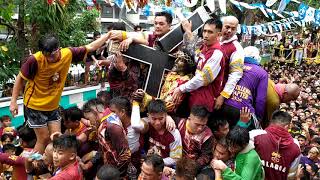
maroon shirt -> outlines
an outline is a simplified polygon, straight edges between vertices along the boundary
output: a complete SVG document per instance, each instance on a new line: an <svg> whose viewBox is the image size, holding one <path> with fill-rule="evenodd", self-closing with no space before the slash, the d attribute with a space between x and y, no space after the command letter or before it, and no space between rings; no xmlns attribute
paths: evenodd
<svg viewBox="0 0 320 180"><path fill-rule="evenodd" d="M8 153L0 153L0 162L1 164L5 164L13 166L13 175L12 173L13 179L19 179L23 180L28 178L27 177L25 166L25 158L17 156L6 154Z"/></svg>
<svg viewBox="0 0 320 180"><path fill-rule="evenodd" d="M286 180L289 172L290 167L295 160L300 157L300 150L298 145L294 143L293 139L286 129L279 126L271 125L264 130L258 130L249 132L262 132L256 135L254 138L254 143L255 149L259 155L263 166L265 171L265 180Z"/></svg>
<svg viewBox="0 0 320 180"><path fill-rule="evenodd" d="M166 130L163 135L160 135L153 127L149 122L149 130L147 134L146 132L147 142L148 140L147 144L148 148L149 149L155 146L156 147L161 151L161 155L163 159L164 158L170 157L170 144L175 141L175 139L173 135L168 131Z"/></svg>
<svg viewBox="0 0 320 180"><path fill-rule="evenodd" d="M49 179L50 180L79 180L83 180L83 177L81 167L79 165L78 161L75 162L67 166L66 168L59 172L54 176Z"/></svg>
<svg viewBox="0 0 320 180"><path fill-rule="evenodd" d="M212 157L212 147L216 144L211 129L206 126L201 134L192 134L188 132L187 131L186 124L187 120L183 119L182 118L178 124L178 129L181 135L182 142L183 148L183 156L191 159L196 160L196 161L200 167L205 167L203 166L208 165Z"/></svg>

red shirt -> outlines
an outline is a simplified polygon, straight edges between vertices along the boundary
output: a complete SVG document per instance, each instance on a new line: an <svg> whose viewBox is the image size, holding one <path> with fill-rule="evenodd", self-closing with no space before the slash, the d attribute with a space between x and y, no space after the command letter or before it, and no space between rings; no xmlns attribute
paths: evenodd
<svg viewBox="0 0 320 180"><path fill-rule="evenodd" d="M68 165L68 167L61 171L57 173L55 173L57 174L48 180L83 180L82 170L81 169L78 163L78 161L75 162L75 163Z"/></svg>

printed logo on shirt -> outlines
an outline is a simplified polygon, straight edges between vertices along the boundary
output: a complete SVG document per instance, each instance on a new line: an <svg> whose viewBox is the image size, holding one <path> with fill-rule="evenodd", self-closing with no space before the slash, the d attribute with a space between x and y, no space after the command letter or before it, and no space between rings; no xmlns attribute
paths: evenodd
<svg viewBox="0 0 320 180"><path fill-rule="evenodd" d="M250 95L251 97L251 91L246 87L240 85L236 85L236 86L233 93L232 94L232 95L231 99L236 101L238 102L242 102L243 99L247 100L249 97Z"/></svg>
<svg viewBox="0 0 320 180"><path fill-rule="evenodd" d="M261 160L262 165L265 167L267 167L275 170L278 171L285 173L286 171L286 167L284 167L278 164L272 162L264 161L266 160Z"/></svg>
<svg viewBox="0 0 320 180"><path fill-rule="evenodd" d="M17 159L17 156L13 155L10 155L9 158L10 159L14 161L18 160Z"/></svg>
<svg viewBox="0 0 320 180"><path fill-rule="evenodd" d="M150 137L149 140L149 142L157 147L161 148L163 150L167 149L165 148L167 147L163 145L159 142Z"/></svg>
<svg viewBox="0 0 320 180"><path fill-rule="evenodd" d="M274 163L278 163L279 162L281 157L280 153L276 152L272 152L271 157L272 155L271 159Z"/></svg>

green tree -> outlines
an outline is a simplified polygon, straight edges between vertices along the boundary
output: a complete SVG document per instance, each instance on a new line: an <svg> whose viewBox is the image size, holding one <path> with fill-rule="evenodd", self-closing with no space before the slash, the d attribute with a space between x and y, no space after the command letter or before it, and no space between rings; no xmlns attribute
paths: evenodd
<svg viewBox="0 0 320 180"><path fill-rule="evenodd" d="M86 34L99 29L99 24L96 20L99 16L99 11L95 10L85 10L85 5L83 1L75 0L57 0L52 4L48 4L48 0L0 0L0 28L4 28L8 30L7 37L14 35L11 39L4 42L0 43L0 86L18 73L21 62L29 51L36 52L39 38L47 33L53 33L59 37L62 47L75 46L79 46L86 43ZM18 7L19 11L18 20L13 20L12 17L15 13L14 10ZM68 2L65 4L60 2Z"/></svg>

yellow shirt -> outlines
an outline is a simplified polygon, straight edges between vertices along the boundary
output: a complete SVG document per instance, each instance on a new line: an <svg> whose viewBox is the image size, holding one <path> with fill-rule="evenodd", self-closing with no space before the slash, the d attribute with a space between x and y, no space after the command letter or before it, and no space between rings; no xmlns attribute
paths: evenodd
<svg viewBox="0 0 320 180"><path fill-rule="evenodd" d="M28 81L24 93L24 105L29 108L36 110L43 111L52 111L58 108L59 103L66 79L69 69L72 60L83 60L87 52L85 47L81 47L79 48L66 48L60 49L61 56L59 61L53 63L49 63L46 58L41 51L34 54L27 61L21 68L20 74L24 79Z"/></svg>
<svg viewBox="0 0 320 180"><path fill-rule="evenodd" d="M267 97L266 105L267 119L268 123L271 119L272 114L275 110L279 108L280 104L280 100L279 96L276 91L275 88L275 83L271 80L269 78L268 82Z"/></svg>

